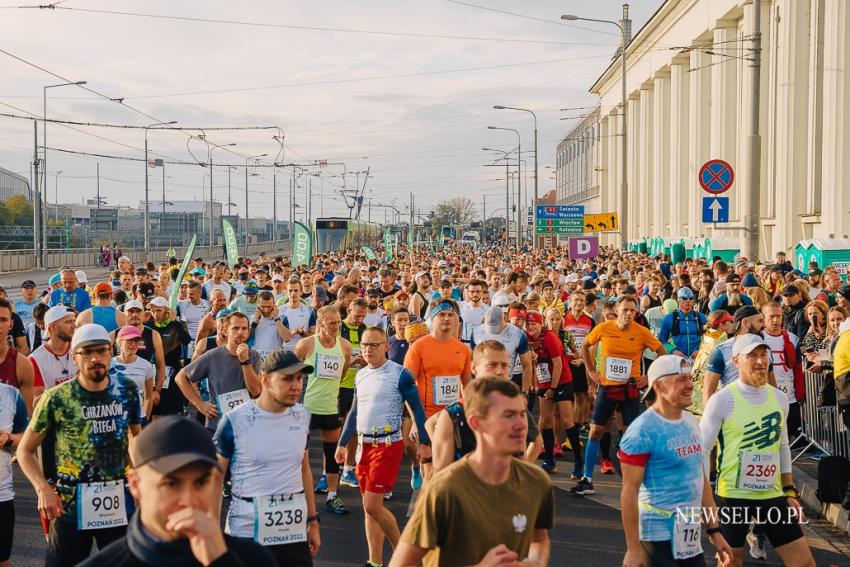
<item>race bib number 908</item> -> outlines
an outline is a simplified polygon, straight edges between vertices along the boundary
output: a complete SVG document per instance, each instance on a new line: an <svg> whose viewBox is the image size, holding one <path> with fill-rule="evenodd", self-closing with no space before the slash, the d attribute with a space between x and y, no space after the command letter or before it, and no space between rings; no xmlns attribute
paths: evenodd
<svg viewBox="0 0 850 567"><path fill-rule="evenodd" d="M82 530L99 529L127 525L127 517L124 486L124 480L107 482L79 484L77 488L77 529Z"/></svg>

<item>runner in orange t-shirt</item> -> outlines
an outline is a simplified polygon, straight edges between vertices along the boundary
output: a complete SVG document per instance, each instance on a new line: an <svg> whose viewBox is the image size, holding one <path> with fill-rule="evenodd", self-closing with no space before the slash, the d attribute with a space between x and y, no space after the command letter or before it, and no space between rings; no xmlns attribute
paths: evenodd
<svg viewBox="0 0 850 567"><path fill-rule="evenodd" d="M404 359L404 366L411 371L415 378L426 416L430 417L460 399L462 389L471 378L471 350L458 339L459 311L456 303L450 299L442 299L432 307L433 318L431 333L412 344Z"/></svg>

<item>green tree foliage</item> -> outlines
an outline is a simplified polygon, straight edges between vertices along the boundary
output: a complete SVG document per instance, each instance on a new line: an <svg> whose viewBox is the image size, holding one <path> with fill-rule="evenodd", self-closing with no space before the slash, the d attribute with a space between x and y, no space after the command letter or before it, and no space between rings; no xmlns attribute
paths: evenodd
<svg viewBox="0 0 850 567"><path fill-rule="evenodd" d="M33 207L24 195L16 195L0 202L0 225L29 226L33 225Z"/></svg>

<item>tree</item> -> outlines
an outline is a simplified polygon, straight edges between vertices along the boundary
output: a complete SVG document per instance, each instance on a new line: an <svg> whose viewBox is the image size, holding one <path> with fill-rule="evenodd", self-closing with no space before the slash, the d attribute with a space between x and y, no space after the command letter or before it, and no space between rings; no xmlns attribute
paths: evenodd
<svg viewBox="0 0 850 567"><path fill-rule="evenodd" d="M438 227L445 225L468 225L475 216L475 206L472 200L464 197L458 197L443 201L436 205L433 225Z"/></svg>
<svg viewBox="0 0 850 567"><path fill-rule="evenodd" d="M0 203L0 223L18 226L31 226L33 223L33 207L24 195L15 195Z"/></svg>

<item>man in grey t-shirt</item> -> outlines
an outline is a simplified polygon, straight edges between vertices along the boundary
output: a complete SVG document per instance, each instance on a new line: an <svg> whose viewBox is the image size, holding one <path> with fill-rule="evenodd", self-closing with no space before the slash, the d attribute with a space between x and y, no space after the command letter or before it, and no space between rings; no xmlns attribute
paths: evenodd
<svg viewBox="0 0 850 567"><path fill-rule="evenodd" d="M220 417L252 398L259 395L261 388L259 376L260 356L258 352L249 349L246 341L250 333L248 317L238 311L228 316L223 332L226 333L227 343L206 352L178 373L175 380L184 395L206 418L206 427L215 432ZM204 378L208 378L210 401L206 403L200 396L197 385Z"/></svg>

